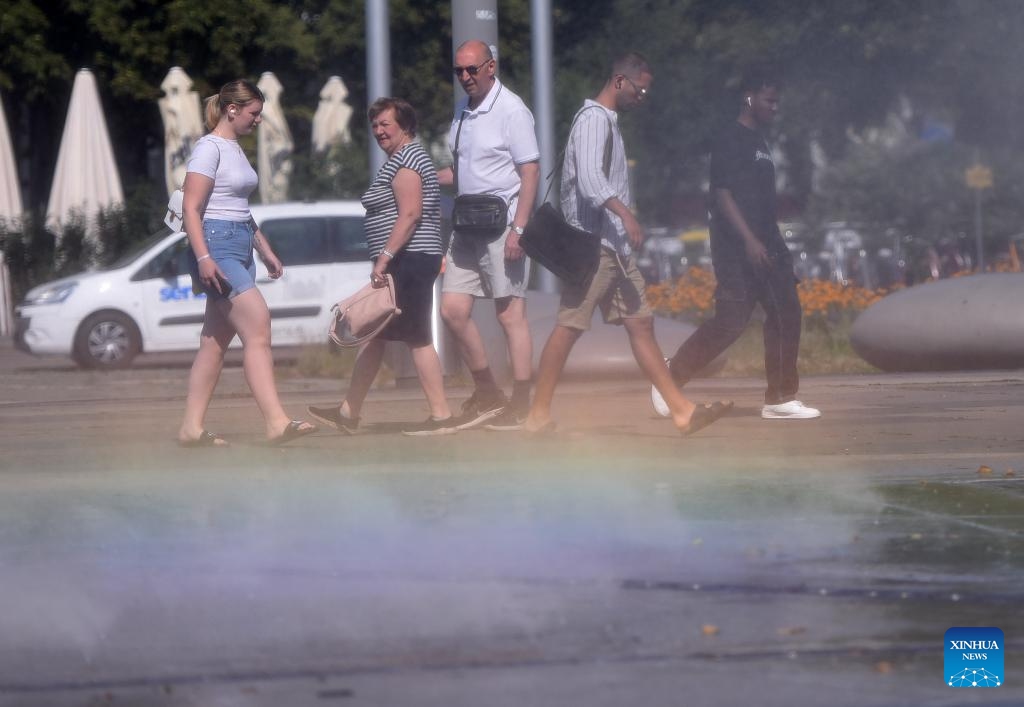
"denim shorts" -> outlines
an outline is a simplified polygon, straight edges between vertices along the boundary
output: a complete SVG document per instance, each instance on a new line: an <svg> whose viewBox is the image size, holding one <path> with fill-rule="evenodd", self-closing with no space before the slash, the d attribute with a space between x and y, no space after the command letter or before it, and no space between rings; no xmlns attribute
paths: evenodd
<svg viewBox="0 0 1024 707"><path fill-rule="evenodd" d="M203 224L204 238L211 257L226 277L227 283L221 282L223 292L219 292L214 288L207 288L199 278L198 262L194 253L190 251L190 274L192 278L194 292L201 292L212 298L232 298L250 289L255 287L256 270L253 255L253 231L249 222L239 222L216 219L204 219Z"/></svg>

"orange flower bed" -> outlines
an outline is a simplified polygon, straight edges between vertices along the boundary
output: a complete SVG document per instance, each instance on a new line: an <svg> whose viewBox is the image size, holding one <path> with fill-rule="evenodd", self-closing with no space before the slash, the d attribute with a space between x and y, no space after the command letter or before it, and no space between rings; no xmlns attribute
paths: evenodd
<svg viewBox="0 0 1024 707"><path fill-rule="evenodd" d="M660 312L676 315L688 315L701 321L711 316L714 310L714 294L716 283L714 275L710 270L694 267L688 270L685 275L674 282L660 283L648 286L647 292L652 308ZM807 279L800 282L798 292L803 311L805 317L823 320L849 313L856 313L862 311L886 294L887 290L870 290L857 286L840 284L832 281Z"/></svg>
<svg viewBox="0 0 1024 707"><path fill-rule="evenodd" d="M862 311L888 293L885 289L871 290L854 285L844 285L833 281L808 279L800 282L797 289L804 315L809 318L826 318L847 313L856 313Z"/></svg>
<svg viewBox="0 0 1024 707"><path fill-rule="evenodd" d="M651 307L656 311L677 315L684 314L692 315L702 320L712 315L714 310L714 295L716 281L712 271L699 267L690 267L685 274L674 282L664 282L648 286L646 291Z"/></svg>

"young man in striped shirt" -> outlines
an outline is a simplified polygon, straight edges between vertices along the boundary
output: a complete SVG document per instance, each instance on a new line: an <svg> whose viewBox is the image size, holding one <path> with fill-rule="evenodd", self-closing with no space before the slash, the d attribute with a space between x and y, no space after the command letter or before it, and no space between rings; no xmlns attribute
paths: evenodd
<svg viewBox="0 0 1024 707"><path fill-rule="evenodd" d="M561 209L568 223L601 239L600 265L588 284L581 287L566 286L562 294L556 326L545 345L537 373L534 401L523 429L534 432L554 429L549 410L557 382L573 345L588 328L595 308L600 307L605 322L624 325L639 367L664 396L677 429L687 435L715 421L728 409L725 405L696 406L684 397L671 379L654 336L653 316L645 297L645 285L632 253L644 240L643 230L633 213L626 154L617 116L643 103L654 78L644 57L630 52L615 61L605 85L594 100L586 100L574 120L565 153L561 185Z"/></svg>

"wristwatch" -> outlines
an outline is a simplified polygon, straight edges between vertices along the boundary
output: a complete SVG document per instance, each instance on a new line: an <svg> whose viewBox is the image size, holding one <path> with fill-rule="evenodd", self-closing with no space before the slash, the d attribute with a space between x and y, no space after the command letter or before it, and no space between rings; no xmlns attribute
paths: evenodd
<svg viewBox="0 0 1024 707"><path fill-rule="evenodd" d="M511 228L517 235L522 236L524 232L524 228L519 226L513 225L512 224Z"/></svg>

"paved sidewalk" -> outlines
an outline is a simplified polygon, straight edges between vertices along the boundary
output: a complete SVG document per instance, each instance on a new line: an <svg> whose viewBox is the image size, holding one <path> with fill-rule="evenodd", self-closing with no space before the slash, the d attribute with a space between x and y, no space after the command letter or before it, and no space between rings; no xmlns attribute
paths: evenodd
<svg viewBox="0 0 1024 707"><path fill-rule="evenodd" d="M807 378L801 396L826 414L818 421L762 421L757 379L709 379L687 389L696 400L735 399L733 414L689 439L650 412L646 385L639 379L566 384L555 398L559 432L551 437L472 431L445 438L406 438L394 433L397 424L426 414L419 390L374 390L365 410L366 432L350 438L324 432L281 450L260 445L259 418L238 367L227 369L208 424L235 443L229 450L181 450L173 443L187 368L154 366L108 375L17 360L0 368L0 705L22 707L114 704L149 705L540 705L1018 705L1024 703L1024 619L1020 618L1024 572L1024 374L1017 372ZM1005 685L991 690L949 689L942 671L943 632L951 626L997 626L1007 636ZM342 383L285 377L280 386L289 411L336 399Z"/></svg>

